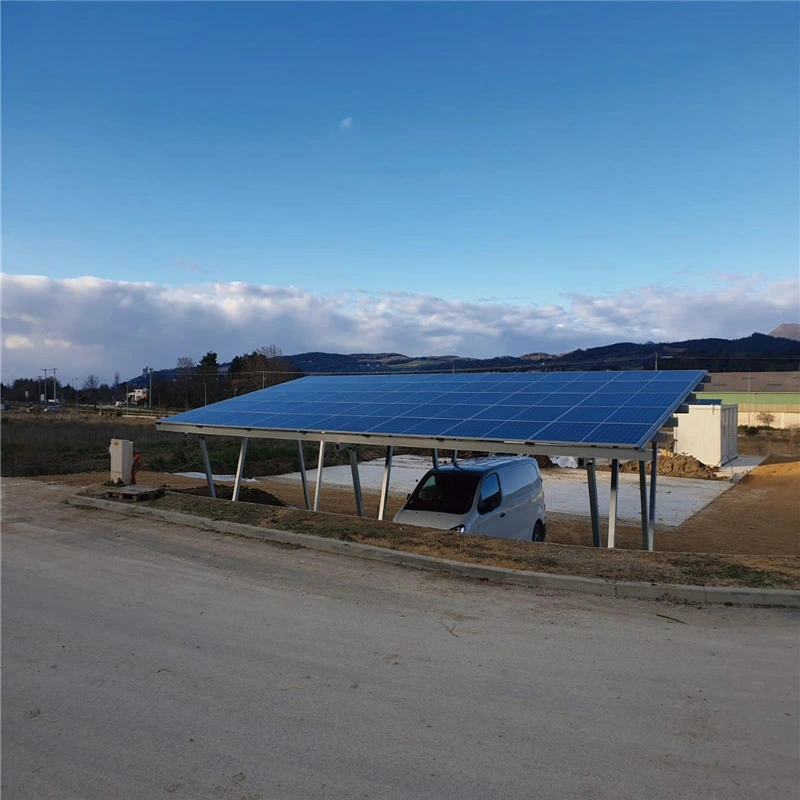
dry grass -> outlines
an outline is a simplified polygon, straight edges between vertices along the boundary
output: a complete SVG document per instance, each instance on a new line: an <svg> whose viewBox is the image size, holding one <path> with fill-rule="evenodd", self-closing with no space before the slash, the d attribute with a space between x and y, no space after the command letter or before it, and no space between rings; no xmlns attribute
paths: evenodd
<svg viewBox="0 0 800 800"><path fill-rule="evenodd" d="M245 524L361 543L459 561L525 570L617 580L680 584L800 588L800 558L792 556L746 556L686 553L648 553L629 550L611 550L546 543L542 544L460 534L328 513L315 513L297 509L242 502L233 502L177 492L168 492L164 497L146 503L151 507L172 510L216 520L227 520Z"/></svg>

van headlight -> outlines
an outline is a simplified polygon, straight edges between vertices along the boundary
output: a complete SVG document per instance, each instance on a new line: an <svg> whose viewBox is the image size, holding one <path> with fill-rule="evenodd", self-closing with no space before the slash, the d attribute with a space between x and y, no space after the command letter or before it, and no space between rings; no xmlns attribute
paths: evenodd
<svg viewBox="0 0 800 800"><path fill-rule="evenodd" d="M461 524L449 529L451 532L465 533L466 531L465 525Z"/></svg>

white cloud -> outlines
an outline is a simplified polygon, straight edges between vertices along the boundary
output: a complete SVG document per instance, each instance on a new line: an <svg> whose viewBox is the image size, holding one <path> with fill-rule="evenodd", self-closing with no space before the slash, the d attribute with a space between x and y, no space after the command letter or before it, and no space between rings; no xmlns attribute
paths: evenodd
<svg viewBox="0 0 800 800"><path fill-rule="evenodd" d="M352 128L353 120L351 116L348 116L341 120L339 124L339 128L348 130Z"/></svg>
<svg viewBox="0 0 800 800"><path fill-rule="evenodd" d="M34 346L34 342L29 337L20 335L11 335L3 338L3 349L16 350L23 348L31 348Z"/></svg>
<svg viewBox="0 0 800 800"><path fill-rule="evenodd" d="M665 341L714 336L729 338L772 330L778 324L796 319L799 290L797 282L722 276L713 292L649 285L602 297L571 293L560 303L463 302L403 292L355 292L321 296L298 288L216 282L174 287L159 284L112 281L89 277L57 280L36 276L2 275L2 377L38 374L42 363L57 367L66 381L93 373L108 381L117 369L124 378L139 374L146 364L169 369L181 355L198 359L211 349L223 360L272 342L288 354L312 350L335 352L396 351L411 355L452 354L481 357L542 351L555 353L620 341Z"/></svg>

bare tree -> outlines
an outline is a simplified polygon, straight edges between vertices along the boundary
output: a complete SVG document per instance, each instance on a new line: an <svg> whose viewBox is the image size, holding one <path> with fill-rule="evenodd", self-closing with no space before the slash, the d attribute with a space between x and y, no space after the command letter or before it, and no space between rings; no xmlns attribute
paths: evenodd
<svg viewBox="0 0 800 800"><path fill-rule="evenodd" d="M762 425L768 428L771 428L773 423L775 420L775 416L772 412L763 411L757 414L757 418Z"/></svg>
<svg viewBox="0 0 800 800"><path fill-rule="evenodd" d="M93 405L96 405L96 396L97 392L100 387L100 379L94 374L89 374L83 382L82 389L88 393L90 401Z"/></svg>
<svg viewBox="0 0 800 800"><path fill-rule="evenodd" d="M195 364L194 360L190 357L179 357L177 360L176 367L180 372L185 374L189 374L195 369Z"/></svg>
<svg viewBox="0 0 800 800"><path fill-rule="evenodd" d="M240 393L265 388L290 379L298 374L293 364L284 359L281 349L273 344L257 347L252 353L234 357L229 368L234 393Z"/></svg>

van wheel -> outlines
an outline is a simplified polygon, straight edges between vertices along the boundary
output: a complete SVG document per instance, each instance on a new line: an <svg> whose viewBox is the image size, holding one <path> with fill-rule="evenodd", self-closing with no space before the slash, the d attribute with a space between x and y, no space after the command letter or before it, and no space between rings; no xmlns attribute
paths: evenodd
<svg viewBox="0 0 800 800"><path fill-rule="evenodd" d="M532 537L532 541L537 542L543 542L545 539L545 530L543 525L541 521L537 521L533 531Z"/></svg>

